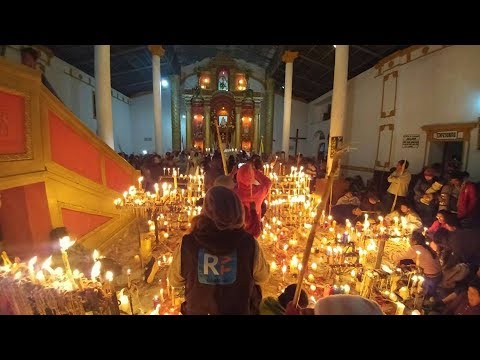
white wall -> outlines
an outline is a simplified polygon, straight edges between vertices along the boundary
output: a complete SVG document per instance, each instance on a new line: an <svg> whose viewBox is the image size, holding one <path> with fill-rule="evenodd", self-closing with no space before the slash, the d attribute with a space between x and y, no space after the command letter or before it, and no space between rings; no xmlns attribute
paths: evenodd
<svg viewBox="0 0 480 360"><path fill-rule="evenodd" d="M292 99L291 121L290 132L290 137L295 137L297 127L299 130L299 137L307 137L308 133L307 120L308 122L308 104L297 100ZM275 93L274 102L274 115L273 144L272 148L273 152L281 151L282 145L283 124L284 102L284 97ZM306 154L309 147L307 140L298 140L298 153ZM290 140L290 149L289 154L294 155L295 140Z"/></svg>
<svg viewBox="0 0 480 360"><path fill-rule="evenodd" d="M307 143L305 147L305 156L317 159L318 151L320 143L325 143L325 154L328 150L328 140L330 125L330 120L323 121L323 114L328 111L328 105L331 104L332 98L332 93L331 91L308 104L308 127ZM321 130L324 134L326 140L320 140L317 132Z"/></svg>
<svg viewBox="0 0 480 360"><path fill-rule="evenodd" d="M38 62L43 65L45 76L68 109L80 119L92 132L96 133L97 127L97 121L93 117L93 92L95 88L95 79L60 59L55 57L50 58L50 65L46 61L46 57L44 53ZM120 148L127 153L131 152L132 148L130 121L130 112L129 107L130 99L126 96L113 89L112 90L112 111L114 127L114 132L115 150L120 152ZM8 45L5 54L6 59L16 63L21 63L20 50L24 45Z"/></svg>
<svg viewBox="0 0 480 360"><path fill-rule="evenodd" d="M132 132L132 146L134 154L146 150L150 153L155 151L155 140L153 114L153 94L149 93L141 96L131 98L130 113ZM172 137L171 114L171 93L170 87L162 88L162 139L164 152L172 151ZM181 117L182 125L182 135L185 141L184 128L185 130L185 120ZM151 138L151 141L145 141L144 138Z"/></svg>
<svg viewBox="0 0 480 360"><path fill-rule="evenodd" d="M405 157L409 160L411 173L419 172L423 165L426 141L426 133L420 129L423 125L471 122L477 122L480 114L480 46L460 45L443 48L431 45L430 49L439 50L426 55L422 54L423 46L411 53L411 62L395 60L396 67L378 76L377 70L372 68L348 81L346 140L358 149L348 155L346 163L351 166L374 169L378 140L378 130L380 125L393 123L395 127L392 146L391 163ZM396 99L396 115L389 118L381 118L383 87L383 76L395 70L398 71ZM480 150L477 150L478 138L478 129L473 129L471 138L468 165L468 169L473 180L480 180ZM326 95L309 103L309 133L326 126L318 121L321 114L321 103ZM402 139L405 134L420 134L420 148L410 149L402 149ZM372 177L370 172L346 171L345 175L361 175L365 178ZM318 145L310 142L306 154L316 153Z"/></svg>

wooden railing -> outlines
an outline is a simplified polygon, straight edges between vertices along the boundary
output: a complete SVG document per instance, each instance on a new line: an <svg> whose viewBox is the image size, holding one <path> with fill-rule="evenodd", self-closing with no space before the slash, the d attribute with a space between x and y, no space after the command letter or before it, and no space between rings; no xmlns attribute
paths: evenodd
<svg viewBox="0 0 480 360"><path fill-rule="evenodd" d="M42 220L43 234L35 234L35 229L31 229L31 242L37 245L47 240L45 230L63 226L87 246L98 246L131 219L127 216L122 216L113 204L113 200L130 185L136 183L139 173L126 161L100 139L88 128L42 84L40 72L19 64L14 64L0 59L0 190L8 208L18 196L13 194L13 189L21 188L26 189L37 183L35 192L25 190L23 195L30 194L29 207L25 211L29 217L34 211ZM0 219L3 223L23 220L11 218L3 206L0 210ZM48 208L48 214L38 214L39 211L44 212L46 203ZM7 231L6 236L14 237L16 233ZM38 191L39 182L42 190Z"/></svg>

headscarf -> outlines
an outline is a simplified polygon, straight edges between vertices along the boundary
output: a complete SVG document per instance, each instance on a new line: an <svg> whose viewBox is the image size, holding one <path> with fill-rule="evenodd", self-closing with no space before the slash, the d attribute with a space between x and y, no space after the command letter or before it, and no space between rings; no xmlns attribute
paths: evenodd
<svg viewBox="0 0 480 360"><path fill-rule="evenodd" d="M213 221L215 225L219 230L234 229L241 229L244 225L244 211L243 206L238 197L234 192L222 186L215 186L206 192L202 213Z"/></svg>
<svg viewBox="0 0 480 360"><path fill-rule="evenodd" d="M316 303L314 311L315 315L385 315L379 305L375 302L357 295L341 294L324 297Z"/></svg>

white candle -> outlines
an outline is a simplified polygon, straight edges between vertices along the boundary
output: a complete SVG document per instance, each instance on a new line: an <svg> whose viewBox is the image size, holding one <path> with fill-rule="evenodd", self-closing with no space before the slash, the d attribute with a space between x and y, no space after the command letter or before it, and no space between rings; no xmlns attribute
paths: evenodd
<svg viewBox="0 0 480 360"><path fill-rule="evenodd" d="M404 304L400 302L396 302L397 308L396 306L396 311L395 315L403 315L404 309L405 309L405 305Z"/></svg>
<svg viewBox="0 0 480 360"><path fill-rule="evenodd" d="M417 250L416 253L417 257L416 255L416 266L419 267L420 260L420 256L421 252Z"/></svg>

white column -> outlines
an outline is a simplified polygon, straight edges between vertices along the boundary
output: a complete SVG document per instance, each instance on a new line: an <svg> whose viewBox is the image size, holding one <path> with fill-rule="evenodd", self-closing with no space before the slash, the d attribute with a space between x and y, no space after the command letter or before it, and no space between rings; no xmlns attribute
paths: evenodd
<svg viewBox="0 0 480 360"><path fill-rule="evenodd" d="M110 61L110 45L95 45L94 49L95 71L95 97L96 103L97 129L97 133L102 140L114 150L114 139L113 128L112 109L111 86Z"/></svg>
<svg viewBox="0 0 480 360"><path fill-rule="evenodd" d="M293 63L293 62L298 56L298 52L286 51L285 52L282 57L282 59L285 63L285 74L284 103L283 126L282 149L285 153L286 159L288 159L290 139L291 108L292 92Z"/></svg>
<svg viewBox="0 0 480 360"><path fill-rule="evenodd" d="M149 49L152 54L152 68L153 90L153 104L154 122L155 144L155 152L160 155L164 154L163 153L162 134L162 111L161 88L161 79L160 62L160 58L164 53L164 49L159 45L149 45Z"/></svg>
<svg viewBox="0 0 480 360"><path fill-rule="evenodd" d="M336 45L333 90L332 105L330 129L330 135L327 162L327 175L330 171L332 163L332 140L341 140L337 137L342 137L342 143L344 139L345 127L346 99L347 93L348 64L349 50L349 45Z"/></svg>

